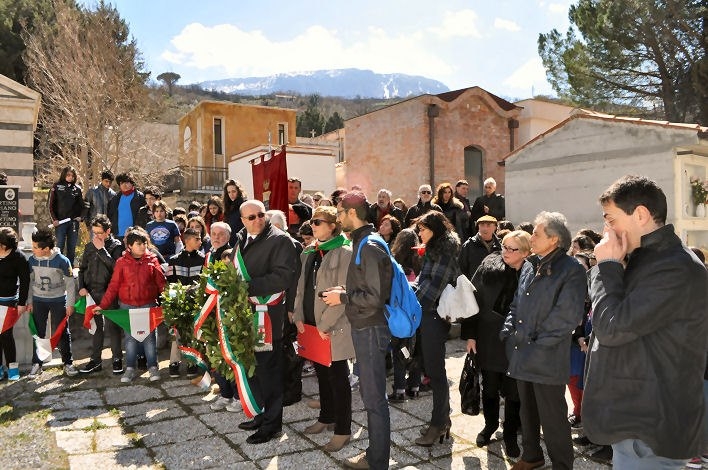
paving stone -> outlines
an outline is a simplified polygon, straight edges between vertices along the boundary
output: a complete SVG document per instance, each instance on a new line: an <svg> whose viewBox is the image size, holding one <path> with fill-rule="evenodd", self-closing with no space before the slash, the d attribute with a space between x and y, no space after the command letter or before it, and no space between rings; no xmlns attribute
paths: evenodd
<svg viewBox="0 0 708 470"><path fill-rule="evenodd" d="M152 447L158 462L163 464L168 469L180 469L224 467L232 468L232 464L236 463L245 462L244 457L235 449L231 447L222 439L218 437L210 437L196 441L182 442L160 446ZM252 468L253 464L249 462Z"/></svg>
<svg viewBox="0 0 708 470"><path fill-rule="evenodd" d="M121 449L133 447L135 446L134 442L125 434L122 431L121 427L109 427L111 428L97 429L94 436L95 440L96 452L111 451L115 451Z"/></svg>
<svg viewBox="0 0 708 470"><path fill-rule="evenodd" d="M470 450L473 446L468 443L458 443L453 435L449 440L445 440L440 445L437 440L431 447L418 446L413 442L420 437L419 428L412 428L397 432L392 432L391 437L392 441L398 446L405 448L406 451L424 460L432 458L438 458L442 456L448 456L458 452Z"/></svg>
<svg viewBox="0 0 708 470"><path fill-rule="evenodd" d="M94 390L81 390L77 391L64 392L54 395L46 395L41 401L41 405L55 410L72 409L78 409L90 407L104 407L103 401L99 393Z"/></svg>
<svg viewBox="0 0 708 470"><path fill-rule="evenodd" d="M177 397L197 395L201 397L203 395L204 391L194 386L187 382L186 384L182 384L179 386L168 387L164 388L166 394L172 397Z"/></svg>
<svg viewBox="0 0 708 470"><path fill-rule="evenodd" d="M233 433L239 431L238 424L245 420L243 413L232 413L224 410L215 412L210 409L210 413L198 415L198 419L218 433L223 434Z"/></svg>
<svg viewBox="0 0 708 470"><path fill-rule="evenodd" d="M255 431L240 431L226 435L227 439L240 447L242 453L250 460L256 461L275 456L295 452L302 452L316 447L315 444L304 438L292 429L287 426L283 426L283 432L282 436L263 444L247 444L246 439Z"/></svg>
<svg viewBox="0 0 708 470"><path fill-rule="evenodd" d="M205 393L204 391L200 391L198 395L190 395L182 396L178 397L178 401L186 405L194 405L209 404L215 400L216 400L219 395L217 394Z"/></svg>
<svg viewBox="0 0 708 470"><path fill-rule="evenodd" d="M69 454L85 454L93 451L93 432L86 432L76 430L78 431L57 431L55 434L57 445Z"/></svg>
<svg viewBox="0 0 708 470"><path fill-rule="evenodd" d="M163 400L134 404L124 404L119 407L125 423L131 426L187 416L187 412L177 403L171 400Z"/></svg>
<svg viewBox="0 0 708 470"><path fill-rule="evenodd" d="M281 455L259 461L258 464L261 468L268 470L316 468L320 470L340 468L338 461L333 459L323 452L308 451L286 455Z"/></svg>
<svg viewBox="0 0 708 470"><path fill-rule="evenodd" d="M420 418L421 415L415 415L408 412L401 411L401 410L394 407L390 407L390 423L391 431L400 430L415 427L417 430L428 422Z"/></svg>
<svg viewBox="0 0 708 470"><path fill-rule="evenodd" d="M141 448L130 448L121 450L114 452L107 452L79 455L73 455L69 457L70 468L77 469L125 470L130 469L141 470L156 469L158 465L154 465L148 453L147 449Z"/></svg>
<svg viewBox="0 0 708 470"><path fill-rule="evenodd" d="M70 420L57 420L53 419L48 421L47 424L52 431L67 430L82 430L86 428L97 426L115 427L119 425L118 418L110 415L104 412L99 416L87 417Z"/></svg>
<svg viewBox="0 0 708 470"><path fill-rule="evenodd" d="M319 415L319 409L315 409L309 408L306 404L307 398L299 402L288 407L284 407L283 414L283 421L288 423L306 420L316 420Z"/></svg>
<svg viewBox="0 0 708 470"><path fill-rule="evenodd" d="M164 398L164 394L159 388L142 385L130 385L120 384L122 385L106 390L104 393L105 398L108 405L115 405L127 403L139 403L160 398Z"/></svg>
<svg viewBox="0 0 708 470"><path fill-rule="evenodd" d="M169 420L155 422L145 425L135 426L133 430L142 436L142 442L149 447L171 443L177 443L192 440L204 436L210 436L214 433L209 429L194 416Z"/></svg>
<svg viewBox="0 0 708 470"><path fill-rule="evenodd" d="M110 413L104 408L87 408L85 409L79 409L57 410L52 412L47 418L47 425L53 430L72 428L73 429L78 428L71 423L81 420L97 418L105 424L114 426L118 424L118 417ZM109 424L109 422L114 422L117 424ZM105 417L108 421L103 421ZM77 426L81 428L85 426ZM115 421L110 421L111 418Z"/></svg>

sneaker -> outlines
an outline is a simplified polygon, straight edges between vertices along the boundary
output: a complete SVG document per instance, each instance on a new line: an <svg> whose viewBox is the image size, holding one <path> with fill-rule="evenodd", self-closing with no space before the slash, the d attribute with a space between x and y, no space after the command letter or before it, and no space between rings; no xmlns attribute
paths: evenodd
<svg viewBox="0 0 708 470"><path fill-rule="evenodd" d="M77 375L78 375L79 371L77 370L73 364L65 364L64 367L64 373L69 377L73 377Z"/></svg>
<svg viewBox="0 0 708 470"><path fill-rule="evenodd" d="M121 378L121 382L124 383L128 383L132 382L135 377L136 373L135 368L131 367L127 367L124 374Z"/></svg>
<svg viewBox="0 0 708 470"><path fill-rule="evenodd" d="M174 362L169 364L169 376L172 378L176 378L180 376L180 362Z"/></svg>
<svg viewBox="0 0 708 470"><path fill-rule="evenodd" d="M188 378L192 378L197 376L198 374L198 366L195 364L188 364L186 373L186 377Z"/></svg>
<svg viewBox="0 0 708 470"><path fill-rule="evenodd" d="M84 367L79 370L80 373L84 374L88 374L102 370L102 365L101 361L97 361L90 360Z"/></svg>
<svg viewBox="0 0 708 470"><path fill-rule="evenodd" d="M157 366L153 366L149 368L149 381L153 382L158 381L160 380L160 376L159 371Z"/></svg>
<svg viewBox="0 0 708 470"><path fill-rule="evenodd" d="M224 409L233 402L233 398L227 398L220 396L214 401L214 402L210 404L210 409L217 411Z"/></svg>
<svg viewBox="0 0 708 470"><path fill-rule="evenodd" d="M687 463L685 467L687 469L702 469L703 466L701 457L694 457L688 462Z"/></svg>
<svg viewBox="0 0 708 470"><path fill-rule="evenodd" d="M582 421L581 416L578 416L574 414L573 414L568 417L568 421L571 427L571 428L576 429L582 428Z"/></svg>
<svg viewBox="0 0 708 470"><path fill-rule="evenodd" d="M8 379L10 381L16 381L20 379L20 377L19 366L17 362L9 363L9 367L7 371Z"/></svg>
<svg viewBox="0 0 708 470"><path fill-rule="evenodd" d="M41 364L33 364L30 372L27 376L31 379L35 378L40 375L43 371L42 366Z"/></svg>
<svg viewBox="0 0 708 470"><path fill-rule="evenodd" d="M112 360L112 371L113 375L119 375L123 373L124 371L122 361L122 359L117 358Z"/></svg>
<svg viewBox="0 0 708 470"><path fill-rule="evenodd" d="M708 464L708 453L705 453L701 455L701 459L704 464Z"/></svg>
<svg viewBox="0 0 708 470"><path fill-rule="evenodd" d="M224 409L229 412L235 413L240 412L244 409L243 408L239 400L233 399L230 403L226 405Z"/></svg>

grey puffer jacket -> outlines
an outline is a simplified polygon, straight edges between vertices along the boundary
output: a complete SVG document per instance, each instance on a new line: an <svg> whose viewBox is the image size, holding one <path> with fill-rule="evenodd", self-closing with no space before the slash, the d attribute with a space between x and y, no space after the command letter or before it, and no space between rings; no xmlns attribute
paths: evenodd
<svg viewBox="0 0 708 470"><path fill-rule="evenodd" d="M584 269L577 260L565 254L563 249L559 248L541 259L534 257L524 263L519 280L519 285L500 335L500 339L506 339L506 349L509 360L508 375L516 379L540 384L557 385L567 384L570 376L570 349L572 333L582 320L587 289L587 279Z"/></svg>

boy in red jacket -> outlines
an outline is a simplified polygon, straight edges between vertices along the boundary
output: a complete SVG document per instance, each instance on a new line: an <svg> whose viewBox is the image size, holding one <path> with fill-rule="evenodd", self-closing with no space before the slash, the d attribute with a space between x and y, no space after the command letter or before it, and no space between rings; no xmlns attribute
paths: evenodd
<svg viewBox="0 0 708 470"><path fill-rule="evenodd" d="M116 261L115 268L108 287L97 310L109 308L117 296L120 309L143 308L154 307L166 283L165 275L156 256L147 249L147 238L143 232L136 230L128 230L125 237L127 249L121 258ZM155 331L152 331L141 343L131 336L126 334L126 370L120 382L128 383L132 381L136 374L136 358L141 344L147 360L150 382L159 380Z"/></svg>

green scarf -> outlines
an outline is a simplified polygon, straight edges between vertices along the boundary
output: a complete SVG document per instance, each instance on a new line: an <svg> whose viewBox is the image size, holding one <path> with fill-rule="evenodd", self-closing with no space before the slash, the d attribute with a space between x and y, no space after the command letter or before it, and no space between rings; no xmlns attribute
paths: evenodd
<svg viewBox="0 0 708 470"><path fill-rule="evenodd" d="M329 251L338 248L342 246L347 246L351 244L351 241L347 239L344 235L340 234L339 235L327 241L322 243L316 242L314 246L313 244L303 251L304 254L308 254L317 251Z"/></svg>

